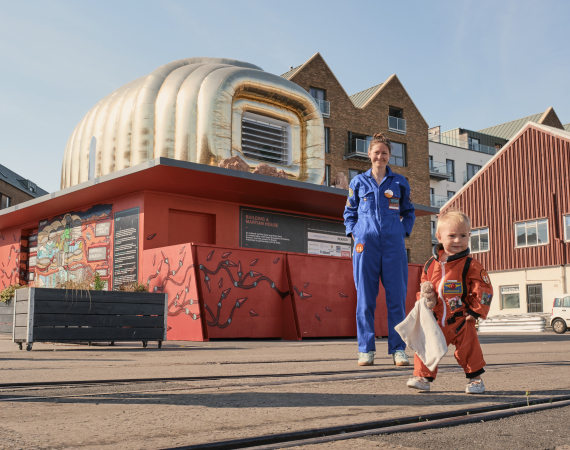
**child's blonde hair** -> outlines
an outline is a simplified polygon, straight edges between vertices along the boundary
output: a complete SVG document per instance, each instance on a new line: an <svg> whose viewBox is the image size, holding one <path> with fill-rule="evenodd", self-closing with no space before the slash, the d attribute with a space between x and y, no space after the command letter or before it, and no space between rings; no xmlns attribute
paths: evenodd
<svg viewBox="0 0 570 450"><path fill-rule="evenodd" d="M448 211L438 216L438 220L436 232L439 234L440 228L444 223L451 223L455 225L462 225L466 226L468 231L472 230L471 229L471 223L469 217L465 214L459 211Z"/></svg>

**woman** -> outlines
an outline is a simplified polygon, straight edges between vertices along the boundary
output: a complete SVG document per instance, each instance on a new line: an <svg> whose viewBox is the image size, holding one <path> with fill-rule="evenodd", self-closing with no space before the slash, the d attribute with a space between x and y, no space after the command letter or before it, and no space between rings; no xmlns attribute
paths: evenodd
<svg viewBox="0 0 570 450"><path fill-rule="evenodd" d="M357 292L357 328L359 352L358 365L372 365L374 361L375 342L374 316L380 280L385 289L388 314L388 353L393 355L394 364L400 366L409 365L404 342L394 328L398 324L405 319L405 304L408 276L408 269L404 238L410 235L415 219L414 208L410 199L410 187L405 177L395 173L387 166L391 153L391 142L382 134L375 134L369 146L368 153L372 163L372 168L366 172L355 177L350 184L349 195L344 214L347 237L352 235L355 243L353 262L354 279Z"/></svg>

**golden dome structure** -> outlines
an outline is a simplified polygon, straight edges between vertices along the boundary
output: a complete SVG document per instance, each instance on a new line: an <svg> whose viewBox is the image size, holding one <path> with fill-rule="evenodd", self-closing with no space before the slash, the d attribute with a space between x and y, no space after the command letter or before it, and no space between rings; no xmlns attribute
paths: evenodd
<svg viewBox="0 0 570 450"><path fill-rule="evenodd" d="M285 171L289 179L321 184L324 178L324 126L320 109L310 94L296 84L248 63L230 59L199 57L178 60L161 66L152 72L121 87L98 102L84 117L70 136L66 147L62 170L61 189L68 187L161 157L217 166L224 159L239 155L252 170L261 162Z"/></svg>

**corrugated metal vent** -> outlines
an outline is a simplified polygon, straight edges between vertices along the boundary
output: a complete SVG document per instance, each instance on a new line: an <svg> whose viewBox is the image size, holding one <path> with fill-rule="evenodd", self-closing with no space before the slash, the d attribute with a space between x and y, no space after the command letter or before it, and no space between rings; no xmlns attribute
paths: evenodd
<svg viewBox="0 0 570 450"><path fill-rule="evenodd" d="M254 114L243 114L242 121L242 150L244 155L250 158L275 164L280 164L284 165L288 164L289 154L289 124L275 119Z"/></svg>

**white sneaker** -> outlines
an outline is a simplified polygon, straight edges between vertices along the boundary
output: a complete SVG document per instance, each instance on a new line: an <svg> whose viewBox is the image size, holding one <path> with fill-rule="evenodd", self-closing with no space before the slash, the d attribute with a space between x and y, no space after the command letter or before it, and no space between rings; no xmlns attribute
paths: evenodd
<svg viewBox="0 0 570 450"><path fill-rule="evenodd" d="M414 377L410 378L407 382L407 387L417 389L423 391L429 391L431 386L430 387L430 382L424 377L412 376Z"/></svg>
<svg viewBox="0 0 570 450"><path fill-rule="evenodd" d="M398 366L408 366L410 365L407 354L402 350L397 350L393 355L393 360L395 365Z"/></svg>
<svg viewBox="0 0 570 450"><path fill-rule="evenodd" d="M374 359L375 353L374 351L370 351L368 352L359 352L358 355L358 366L369 366L374 364Z"/></svg>
<svg viewBox="0 0 570 450"><path fill-rule="evenodd" d="M483 382L482 379L477 380L473 379L466 387L466 391L464 391L468 394L481 394L485 392L485 387Z"/></svg>

